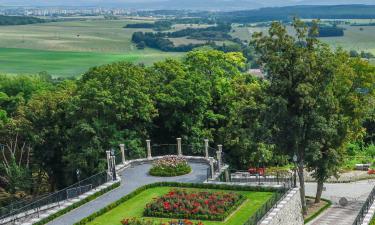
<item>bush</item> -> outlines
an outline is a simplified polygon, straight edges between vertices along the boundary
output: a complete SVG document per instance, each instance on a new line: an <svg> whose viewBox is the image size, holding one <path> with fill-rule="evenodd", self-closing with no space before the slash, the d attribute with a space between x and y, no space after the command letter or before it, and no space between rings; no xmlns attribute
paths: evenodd
<svg viewBox="0 0 375 225"><path fill-rule="evenodd" d="M149 172L152 176L168 177L184 175L190 173L192 169L191 168L187 161L183 158L175 156L168 156L155 162Z"/></svg>

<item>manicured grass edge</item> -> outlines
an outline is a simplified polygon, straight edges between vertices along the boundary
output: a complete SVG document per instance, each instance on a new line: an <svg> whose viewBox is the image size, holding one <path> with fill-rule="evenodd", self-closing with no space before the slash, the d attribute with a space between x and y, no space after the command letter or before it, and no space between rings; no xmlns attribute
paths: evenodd
<svg viewBox="0 0 375 225"><path fill-rule="evenodd" d="M124 196L115 202L110 204L96 212L76 223L73 225L84 225L92 221L98 217L115 208L121 204L142 192L148 189L156 187L177 187L211 189L229 190L238 191L246 191L269 192L277 192L279 189L271 187L244 186L233 186L221 184L214 184L192 183L188 183L166 182L157 182L159 183L154 183L143 186L138 188L132 192Z"/></svg>
<svg viewBox="0 0 375 225"><path fill-rule="evenodd" d="M97 192L94 194L85 198L80 201L75 203L68 207L61 210L56 213L49 216L43 219L36 223L33 224L35 225L42 225L46 224L51 221L65 214L74 209L79 207L84 204L91 201L108 192L118 187L119 187L121 182L116 182L110 186Z"/></svg>
<svg viewBox="0 0 375 225"><path fill-rule="evenodd" d="M312 215L307 218L304 220L304 224L306 224L311 221L317 217L332 205L332 202L331 201L327 199L321 198L321 201L323 201L327 203L329 204L327 204ZM306 198L314 199L314 197L311 197L307 196Z"/></svg>

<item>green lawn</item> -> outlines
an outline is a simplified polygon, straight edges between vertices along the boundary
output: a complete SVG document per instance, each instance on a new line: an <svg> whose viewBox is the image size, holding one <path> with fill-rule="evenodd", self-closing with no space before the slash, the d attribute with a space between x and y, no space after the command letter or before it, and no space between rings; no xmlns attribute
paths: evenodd
<svg viewBox="0 0 375 225"><path fill-rule="evenodd" d="M138 217L139 219L142 215L145 205L150 202L154 198L158 197L167 193L174 188L168 187L155 187L144 191L110 211L97 218L93 221L88 224L93 225L121 225L120 221L124 218ZM243 194L248 200L244 202L242 206L224 222L210 221L202 221L206 225L213 225L217 224L226 225L234 225L243 224L251 215L255 213L258 208L263 204L272 196L273 192L260 192L238 191L234 191L234 192ZM187 189L202 191L204 189L200 189L184 188ZM163 219L163 221L168 221L171 219ZM161 220L158 218L153 218L156 220ZM214 191L221 191L219 190L211 190ZM210 189L206 190L204 191L210 191Z"/></svg>

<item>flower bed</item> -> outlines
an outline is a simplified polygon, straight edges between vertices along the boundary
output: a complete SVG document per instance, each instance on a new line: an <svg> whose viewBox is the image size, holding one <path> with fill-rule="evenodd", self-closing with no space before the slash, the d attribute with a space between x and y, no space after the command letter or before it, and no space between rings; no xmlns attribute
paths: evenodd
<svg viewBox="0 0 375 225"><path fill-rule="evenodd" d="M156 161L153 165L149 172L152 176L168 177L184 175L189 173L191 172L191 168L187 161L184 158L175 156L168 156L163 158Z"/></svg>
<svg viewBox="0 0 375 225"><path fill-rule="evenodd" d="M222 221L241 204L245 199L245 197L239 194L231 192L189 192L184 189L175 189L164 195L152 201L154 202L147 204L143 216L165 218L173 218L203 220Z"/></svg>
<svg viewBox="0 0 375 225"><path fill-rule="evenodd" d="M142 219L134 218L126 218L121 221L121 224L126 225L182 225L180 224L187 225L205 225L201 222L193 222L189 220L183 219L185 220L172 220L167 222L151 220Z"/></svg>

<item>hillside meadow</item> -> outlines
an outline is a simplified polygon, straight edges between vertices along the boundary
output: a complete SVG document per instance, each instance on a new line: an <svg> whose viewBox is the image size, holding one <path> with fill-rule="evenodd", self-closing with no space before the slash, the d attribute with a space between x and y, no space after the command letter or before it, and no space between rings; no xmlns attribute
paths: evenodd
<svg viewBox="0 0 375 225"><path fill-rule="evenodd" d="M139 51L131 41L131 36L136 31L152 31L147 29L126 29L122 27L128 23L142 22L142 20L97 20L55 22L42 24L14 26L4 26L0 27L0 73L23 74L30 74L45 71L56 77L67 77L79 75L91 67L118 61L125 61L148 64L170 57L181 57L183 53L167 53L152 49L147 48Z"/></svg>

